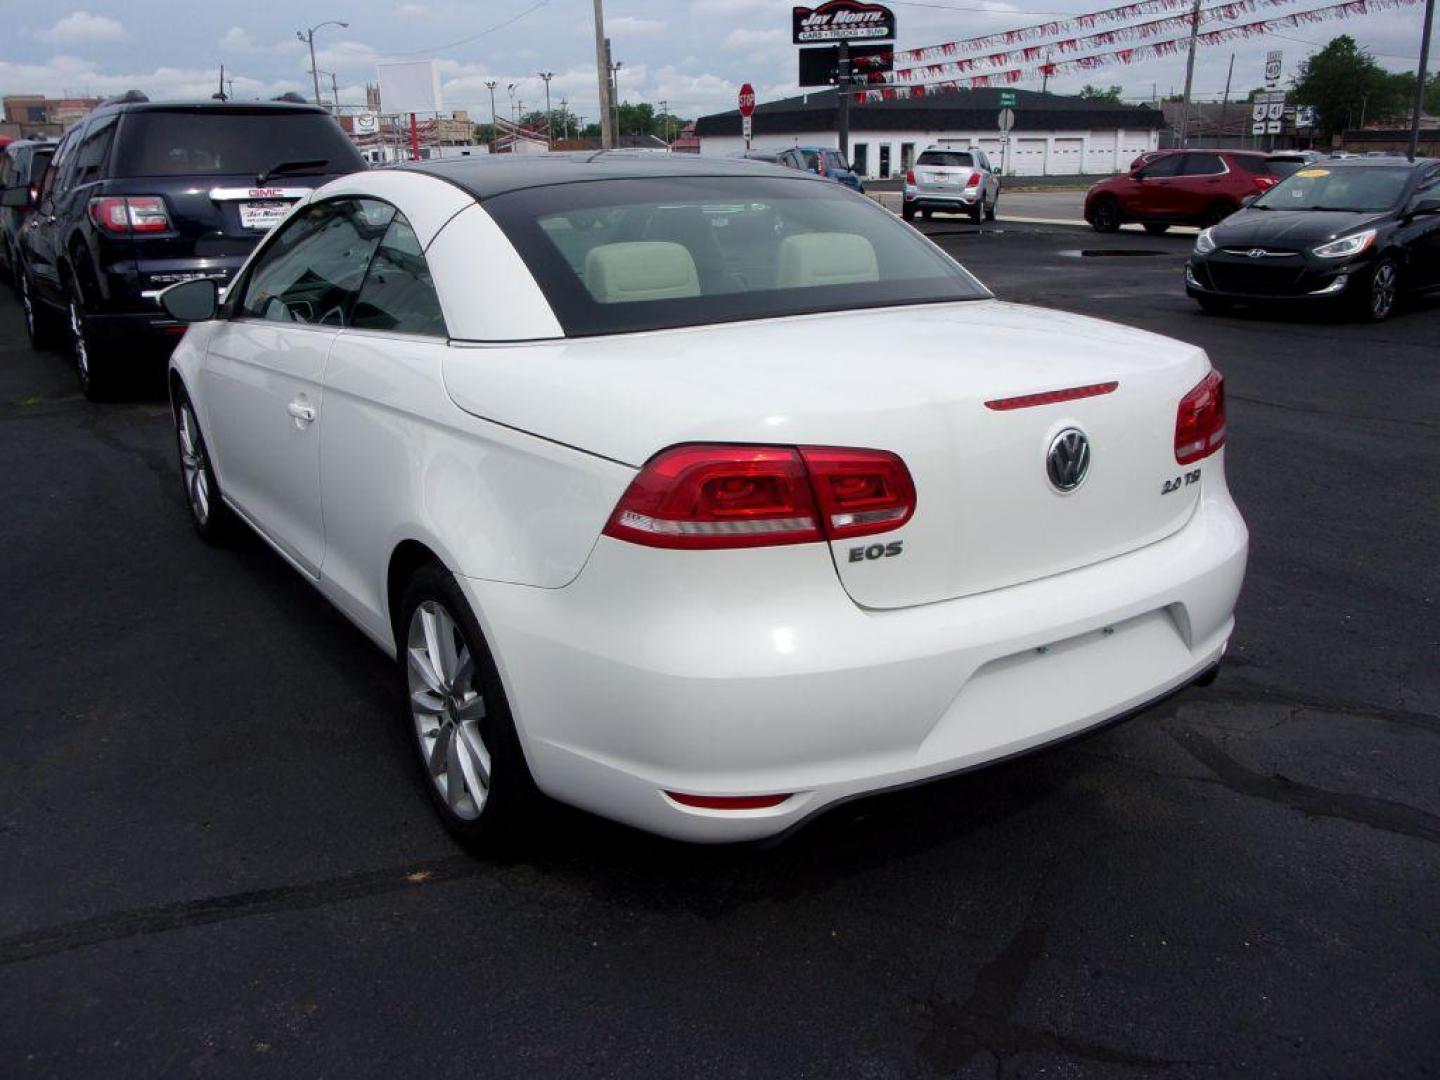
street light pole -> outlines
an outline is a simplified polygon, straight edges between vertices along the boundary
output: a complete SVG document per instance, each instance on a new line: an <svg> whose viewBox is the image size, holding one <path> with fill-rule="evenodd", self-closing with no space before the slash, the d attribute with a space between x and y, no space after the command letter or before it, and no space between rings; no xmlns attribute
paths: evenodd
<svg viewBox="0 0 1440 1080"><path fill-rule="evenodd" d="M1426 4L1414 102L1412 112L1410 138L1408 148L1408 157L1412 162L1417 157L1420 125L1424 101L1427 67L1435 8L1435 0L1427 0Z"/></svg>
<svg viewBox="0 0 1440 1080"><path fill-rule="evenodd" d="M567 98L562 97L560 101L562 112L562 138L567 141L569 140L568 125L569 120L568 103Z"/></svg>
<svg viewBox="0 0 1440 1080"><path fill-rule="evenodd" d="M492 117L490 145L493 144L498 136L498 132L494 92L498 84L496 80L486 80L484 83L489 92Z"/></svg>
<svg viewBox="0 0 1440 1080"><path fill-rule="evenodd" d="M669 134L670 127L669 118L668 100L661 100L658 102L663 120L663 125L664 139L668 146L670 141Z"/></svg>
<svg viewBox="0 0 1440 1080"><path fill-rule="evenodd" d="M623 66L623 62L615 62L612 66L612 84L613 88L612 99L612 104L614 112L614 119L611 125L617 139L623 134L619 131L619 118L620 98L618 88L618 79L619 71Z"/></svg>
<svg viewBox="0 0 1440 1080"><path fill-rule="evenodd" d="M547 149L553 148L553 121L551 108L550 87L550 82L553 76L554 72L539 72L538 75L545 84L547 135Z"/></svg>
<svg viewBox="0 0 1440 1080"><path fill-rule="evenodd" d="M322 105L320 94L314 44L314 35L316 31L327 26L338 26L342 28L348 28L348 22L334 20L330 20L311 27L304 31L297 31L296 35L298 39L307 43L309 48L315 104Z"/></svg>

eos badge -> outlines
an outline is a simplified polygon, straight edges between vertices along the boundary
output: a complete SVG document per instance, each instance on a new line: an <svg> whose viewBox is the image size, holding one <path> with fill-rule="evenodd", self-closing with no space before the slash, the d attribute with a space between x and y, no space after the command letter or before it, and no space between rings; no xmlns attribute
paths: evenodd
<svg viewBox="0 0 1440 1080"><path fill-rule="evenodd" d="M874 544L862 547L853 547L849 549L848 561L853 563L892 557L900 555L903 549L903 541L894 541L886 544Z"/></svg>

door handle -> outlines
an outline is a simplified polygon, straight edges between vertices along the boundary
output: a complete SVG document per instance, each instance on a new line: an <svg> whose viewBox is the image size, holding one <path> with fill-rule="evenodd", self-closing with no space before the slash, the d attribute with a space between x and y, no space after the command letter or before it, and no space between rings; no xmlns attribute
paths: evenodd
<svg viewBox="0 0 1440 1080"><path fill-rule="evenodd" d="M288 413L299 423L303 425L314 421L316 417L316 409L302 400L291 401L287 407Z"/></svg>

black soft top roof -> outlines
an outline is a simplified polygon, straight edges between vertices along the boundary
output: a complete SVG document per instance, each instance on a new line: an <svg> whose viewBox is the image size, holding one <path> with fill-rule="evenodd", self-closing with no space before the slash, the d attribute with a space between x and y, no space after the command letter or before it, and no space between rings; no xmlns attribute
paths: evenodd
<svg viewBox="0 0 1440 1080"><path fill-rule="evenodd" d="M568 183L620 179L756 177L787 178L799 181L828 182L814 175L752 159L703 158L695 155L597 151L593 152L497 155L407 163L396 168L435 176L463 189L479 200L513 191Z"/></svg>

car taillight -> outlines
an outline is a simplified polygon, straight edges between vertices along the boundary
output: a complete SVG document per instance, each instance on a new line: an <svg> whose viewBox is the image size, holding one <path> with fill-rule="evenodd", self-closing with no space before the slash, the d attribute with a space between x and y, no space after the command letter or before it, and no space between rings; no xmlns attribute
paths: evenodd
<svg viewBox="0 0 1440 1080"><path fill-rule="evenodd" d="M1217 371L1213 370L1180 400L1177 412L1174 447L1177 464L1187 464L1203 459L1224 445L1226 432L1226 414L1223 376Z"/></svg>
<svg viewBox="0 0 1440 1080"><path fill-rule="evenodd" d="M981 177L979 172L972 172L966 182L966 187L974 187L979 185L981 181Z"/></svg>
<svg viewBox="0 0 1440 1080"><path fill-rule="evenodd" d="M1260 191L1264 191L1274 186L1279 181L1275 178L1267 175L1257 175L1252 177L1256 186Z"/></svg>
<svg viewBox="0 0 1440 1080"><path fill-rule="evenodd" d="M913 168L906 171L905 178L905 182L912 186L916 184L916 180Z"/></svg>
<svg viewBox="0 0 1440 1080"><path fill-rule="evenodd" d="M622 496L604 530L605 535L641 545L666 548L707 549L794 544L867 535L897 528L913 515L916 493L907 469L897 456L882 451L819 447L777 447L688 443L660 452L642 468Z"/></svg>
<svg viewBox="0 0 1440 1080"><path fill-rule="evenodd" d="M89 216L96 226L106 232L119 235L134 233L154 233L170 231L171 227L163 198L151 196L131 196L127 197L102 197L92 198L88 205Z"/></svg>

